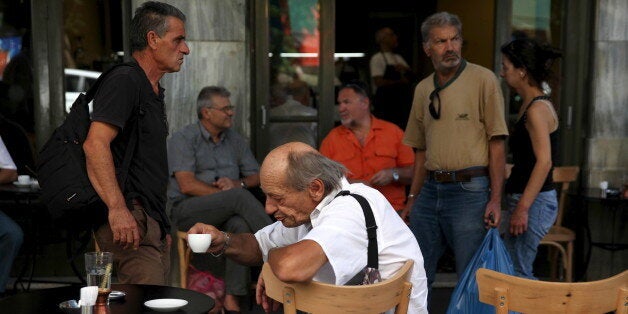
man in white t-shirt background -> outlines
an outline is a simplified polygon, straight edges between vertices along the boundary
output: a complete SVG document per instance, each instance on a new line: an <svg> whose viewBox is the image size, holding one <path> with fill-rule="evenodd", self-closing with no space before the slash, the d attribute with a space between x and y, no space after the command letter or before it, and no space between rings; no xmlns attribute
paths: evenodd
<svg viewBox="0 0 628 314"><path fill-rule="evenodd" d="M370 62L370 69L372 81L372 87L374 95L374 108L373 113L380 118L397 124L400 128L404 129L407 122L412 100L413 74L408 64L402 56L393 51L398 45L398 38L394 31L389 27L385 27L378 30L375 35L375 39L380 51L372 56Z"/></svg>
<svg viewBox="0 0 628 314"><path fill-rule="evenodd" d="M18 253L23 241L23 233L20 227L2 211L0 211L0 294L0 298L4 295L13 262ZM0 136L0 184L5 184L10 183L16 180L18 175L16 166Z"/></svg>

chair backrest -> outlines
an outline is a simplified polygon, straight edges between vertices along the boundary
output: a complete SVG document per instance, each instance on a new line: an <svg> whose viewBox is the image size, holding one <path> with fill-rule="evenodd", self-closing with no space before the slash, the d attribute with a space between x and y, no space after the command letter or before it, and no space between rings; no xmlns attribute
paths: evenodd
<svg viewBox="0 0 628 314"><path fill-rule="evenodd" d="M578 166L563 166L559 167L554 167L552 175L553 182L560 185L558 199L558 210L557 217L555 222L555 226L561 226L564 213L565 202L566 202L568 190L571 182L575 182L578 176L580 170ZM504 175L507 180L511 173L512 167L513 169L513 164L506 164Z"/></svg>
<svg viewBox="0 0 628 314"><path fill-rule="evenodd" d="M479 300L484 303L490 304L496 307L496 313L506 313L510 310L525 313L604 313L614 311L618 313L627 313L628 307L628 271L606 279L590 282L570 283L537 281L508 275L486 269L480 268L476 273L476 278L479 290Z"/></svg>
<svg viewBox="0 0 628 314"><path fill-rule="evenodd" d="M555 222L555 226L561 226L564 213L564 209L567 197L568 190L571 182L575 182L578 176L580 170L578 166L563 166L561 167L554 167L552 177L555 184L560 184L559 196L558 205L558 210L557 217Z"/></svg>
<svg viewBox="0 0 628 314"><path fill-rule="evenodd" d="M409 280L413 264L413 260L408 260L403 266L393 277L381 282L371 285L349 286L339 286L317 282L299 283L286 283L281 281L276 277L267 263L264 264L262 271L266 292L269 297L282 303L284 307L284 313L294 313L298 310L316 314L321 313L382 313L397 306L395 313L407 313L412 285Z"/></svg>

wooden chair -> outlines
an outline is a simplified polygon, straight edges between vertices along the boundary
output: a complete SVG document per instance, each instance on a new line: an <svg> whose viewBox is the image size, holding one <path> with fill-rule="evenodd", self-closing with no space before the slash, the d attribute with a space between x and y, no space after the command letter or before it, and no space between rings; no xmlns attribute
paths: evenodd
<svg viewBox="0 0 628 314"><path fill-rule="evenodd" d="M187 244L186 240L187 232L183 231L177 231L177 244L179 260L180 284L181 288L187 288L187 275L190 262L191 251Z"/></svg>
<svg viewBox="0 0 628 314"><path fill-rule="evenodd" d="M496 313L505 314L510 310L525 313L605 313L613 311L626 314L628 310L628 271L606 279L591 282L569 283L547 282L527 279L508 275L486 269L481 268L475 273L479 290L479 300L484 303L493 305L496 309Z"/></svg>
<svg viewBox="0 0 628 314"><path fill-rule="evenodd" d="M564 272L564 281L569 282L573 281L573 248L575 237L575 232L568 228L562 226L562 223L567 195L570 183L576 181L579 171L579 167L575 166L566 166L564 167L555 167L553 171L553 181L560 185L558 205L558 213L555 223L541 241L539 245L547 245L556 248L560 254L562 260L562 264ZM556 279L557 260L555 254L550 254L551 260L551 277Z"/></svg>
<svg viewBox="0 0 628 314"><path fill-rule="evenodd" d="M262 271L267 295L273 299L283 303L284 313L295 313L299 310L311 313L381 313L396 307L396 314L407 313L412 285L408 280L414 263L410 260L391 278L382 282L371 285L351 286L339 286L317 282L301 283L286 283L281 281L276 277L267 263L263 267Z"/></svg>

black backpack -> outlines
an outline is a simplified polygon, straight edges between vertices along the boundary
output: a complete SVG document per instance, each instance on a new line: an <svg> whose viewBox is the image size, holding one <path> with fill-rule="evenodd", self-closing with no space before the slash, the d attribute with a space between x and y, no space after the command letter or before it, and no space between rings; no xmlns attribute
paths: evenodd
<svg viewBox="0 0 628 314"><path fill-rule="evenodd" d="M39 153L37 165L38 180L41 187L41 194L40 199L48 208L53 218L60 218L70 211L79 210L100 201L100 198L92 186L87 174L85 154L82 147L85 140L91 123L88 104L94 97L101 83L108 74L114 69L121 66L140 67L135 63L125 63L116 65L101 75L86 94L81 94L73 104L69 113L63 123L55 129L51 136ZM139 120L142 114L141 99L137 105L137 117L132 127L137 136L131 136L127 147L121 167L116 169L117 180L123 192L129 168L139 137Z"/></svg>

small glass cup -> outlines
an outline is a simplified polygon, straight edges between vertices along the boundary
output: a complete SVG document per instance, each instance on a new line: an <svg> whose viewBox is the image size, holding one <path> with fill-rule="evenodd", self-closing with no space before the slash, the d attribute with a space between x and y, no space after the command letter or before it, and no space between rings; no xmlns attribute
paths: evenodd
<svg viewBox="0 0 628 314"><path fill-rule="evenodd" d="M85 254L85 263L87 278L87 286L98 286L98 296L96 301L96 305L108 305L109 303L108 297L111 292L111 278L113 263L113 253L109 252L89 252Z"/></svg>

